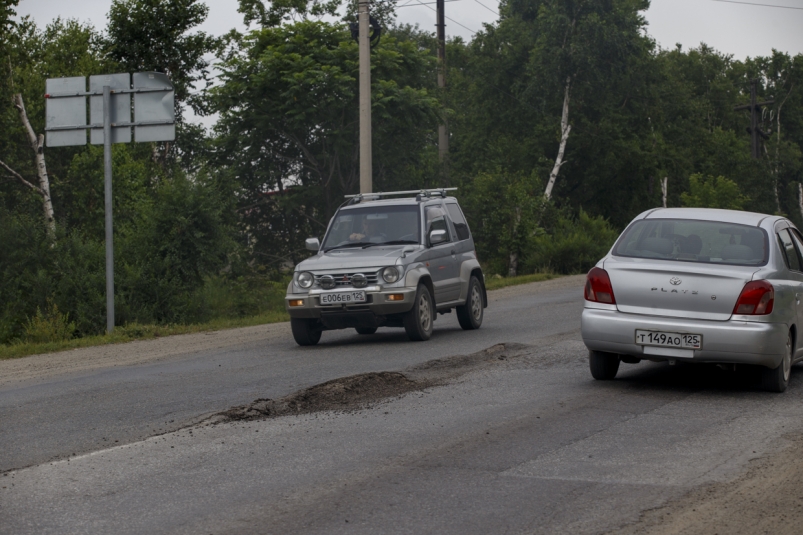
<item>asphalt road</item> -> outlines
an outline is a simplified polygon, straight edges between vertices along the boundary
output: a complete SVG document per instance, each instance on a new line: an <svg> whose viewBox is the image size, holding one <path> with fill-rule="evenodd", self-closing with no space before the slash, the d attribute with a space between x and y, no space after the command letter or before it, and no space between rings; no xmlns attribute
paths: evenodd
<svg viewBox="0 0 803 535"><path fill-rule="evenodd" d="M0 475L0 533L480 533L605 533L637 521L641 514L706 484L733 480L754 460L773 454L803 433L803 373L794 367L790 388L783 396L759 391L752 376L705 367L643 364L624 366L615 382L592 381L578 330L581 297L577 287L544 291L528 287L497 295L480 332L461 333L453 317L438 323L432 341L413 345L392 332L370 339L343 333L325 338L323 345L311 351L294 348L290 341L184 356L162 363L101 371L0 390L0 450L5 469L33 465ZM203 414L263 397L276 397L331 378L369 371L404 369L413 364L509 342L528 344L493 358L442 385L426 388L360 410L327 412L189 428L140 440L172 418L174 427ZM60 461L42 462L72 449L84 452Z"/></svg>
<svg viewBox="0 0 803 535"><path fill-rule="evenodd" d="M259 398L278 398L299 389L340 377L364 372L395 370L432 359L451 355L472 353L501 342L535 343L539 338L579 330L579 316L582 306L582 278L572 277L570 289L564 281L549 281L565 288L544 292L539 285L507 288L492 295L482 329L470 332L461 330L454 314L438 316L432 339L425 343L410 343L402 329L382 328L374 336L359 336L353 330L325 332L318 347L303 348L296 346L287 327L271 338L183 355L149 364L101 369L83 373L76 373L0 387L0 472L133 442L179 428L195 418ZM126 345L114 346L118 352L126 352Z"/></svg>

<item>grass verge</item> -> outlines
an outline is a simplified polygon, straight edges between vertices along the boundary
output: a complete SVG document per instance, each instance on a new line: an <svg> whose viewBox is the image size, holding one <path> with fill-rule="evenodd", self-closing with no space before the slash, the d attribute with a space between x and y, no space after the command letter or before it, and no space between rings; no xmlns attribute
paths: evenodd
<svg viewBox="0 0 803 535"><path fill-rule="evenodd" d="M64 341L39 343L23 342L0 346L0 360L5 360L33 355L101 345L121 343L137 340L144 340L173 335L195 333L289 321L289 317L283 309L258 315L231 319L219 319L199 324L151 325L130 324L115 328L114 334L83 337ZM554 279L562 276L550 273L536 273L534 274L503 278L486 278L486 287L489 291L511 286Z"/></svg>
<svg viewBox="0 0 803 535"><path fill-rule="evenodd" d="M120 343L136 340L152 339L165 336L203 332L289 321L289 317L285 311L272 311L264 314L233 319L220 319L200 324L174 325L147 325L133 324L117 327L111 335L105 335L91 336L56 342L37 343L23 342L6 345L0 345L0 360L5 360L37 354L54 352L86 347Z"/></svg>
<svg viewBox="0 0 803 535"><path fill-rule="evenodd" d="M535 274L517 276L504 278L496 278L486 277L486 288L488 291L500 289L505 287L549 280L563 276L551 273L533 273Z"/></svg>

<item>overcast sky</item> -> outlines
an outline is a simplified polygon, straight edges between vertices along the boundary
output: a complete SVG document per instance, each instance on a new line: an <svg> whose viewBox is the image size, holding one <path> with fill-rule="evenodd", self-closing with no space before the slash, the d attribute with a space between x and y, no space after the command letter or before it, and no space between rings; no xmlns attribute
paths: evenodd
<svg viewBox="0 0 803 535"><path fill-rule="evenodd" d="M749 56L768 55L773 48L793 54L803 53L803 0L745 0L741 3L706 0L652 0L651 7L646 14L649 24L648 31L663 48L672 48L678 42L686 48L694 47L703 42L738 59ZM57 16L91 22L98 29L104 29L111 0L22 0L16 11L21 15L31 15L39 26L43 26ZM498 2L494 0L446 0L447 35L459 35L468 40L474 32L497 19ZM232 28L245 29L241 16L237 11L237 0L205 0L210 9L210 16L201 29L217 36ZM417 23L424 29L434 29L435 16L433 0L399 0L398 21L408 23ZM749 2L788 6L796 9L747 5Z"/></svg>
<svg viewBox="0 0 803 535"><path fill-rule="evenodd" d="M795 55L803 52L803 0L746 0L739 2L716 0L652 0L651 7L645 15L649 23L648 32L662 48L673 48L678 42L686 49L698 46L702 41L724 53L732 54L736 59L769 55L773 48ZM22 0L17 9L19 15L30 15L41 28L58 16L88 22L98 29L104 29L112 0ZM485 24L494 22L497 18L498 0L446 0L447 35L458 35L467 40ZM245 30L241 15L237 12L238 0L205 0L210 9L208 20L198 29L216 35L221 35L233 28ZM434 0L398 0L397 21L405 23L419 24L421 28L434 30L435 17ZM212 126L216 117L197 118L204 126ZM756 3L788 6L795 9L749 5Z"/></svg>

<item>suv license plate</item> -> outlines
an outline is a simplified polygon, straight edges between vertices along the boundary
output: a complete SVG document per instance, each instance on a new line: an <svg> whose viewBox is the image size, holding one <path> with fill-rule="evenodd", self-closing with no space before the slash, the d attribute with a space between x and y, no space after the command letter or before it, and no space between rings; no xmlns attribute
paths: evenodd
<svg viewBox="0 0 803 535"><path fill-rule="evenodd" d="M698 334L678 333L658 331L652 331L636 330L636 344L649 346L670 347L688 349L702 349L702 336Z"/></svg>
<svg viewBox="0 0 803 535"><path fill-rule="evenodd" d="M320 302L322 305L337 304L362 303L366 302L366 295L364 291L354 291L350 292L343 292L320 294Z"/></svg>

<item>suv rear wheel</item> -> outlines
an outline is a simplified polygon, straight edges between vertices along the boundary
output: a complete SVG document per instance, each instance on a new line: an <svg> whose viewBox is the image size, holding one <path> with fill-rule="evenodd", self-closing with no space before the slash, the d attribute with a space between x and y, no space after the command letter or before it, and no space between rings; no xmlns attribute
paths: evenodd
<svg viewBox="0 0 803 535"><path fill-rule="evenodd" d="M484 313L482 290L479 280L475 276L471 276L468 287L467 297L465 305L456 307L457 316L460 326L465 330L473 330L477 329L481 326L483 319L483 311Z"/></svg>
<svg viewBox="0 0 803 535"><path fill-rule="evenodd" d="M430 293L426 285L420 284L417 290L414 303L412 309L404 315L403 322L405 330L409 338L414 341L424 341L430 339L433 329L434 310Z"/></svg>
<svg viewBox="0 0 803 535"><path fill-rule="evenodd" d="M291 318L291 328L293 336L298 345L303 346L309 346L316 345L320 340L322 332L316 320L304 318Z"/></svg>

